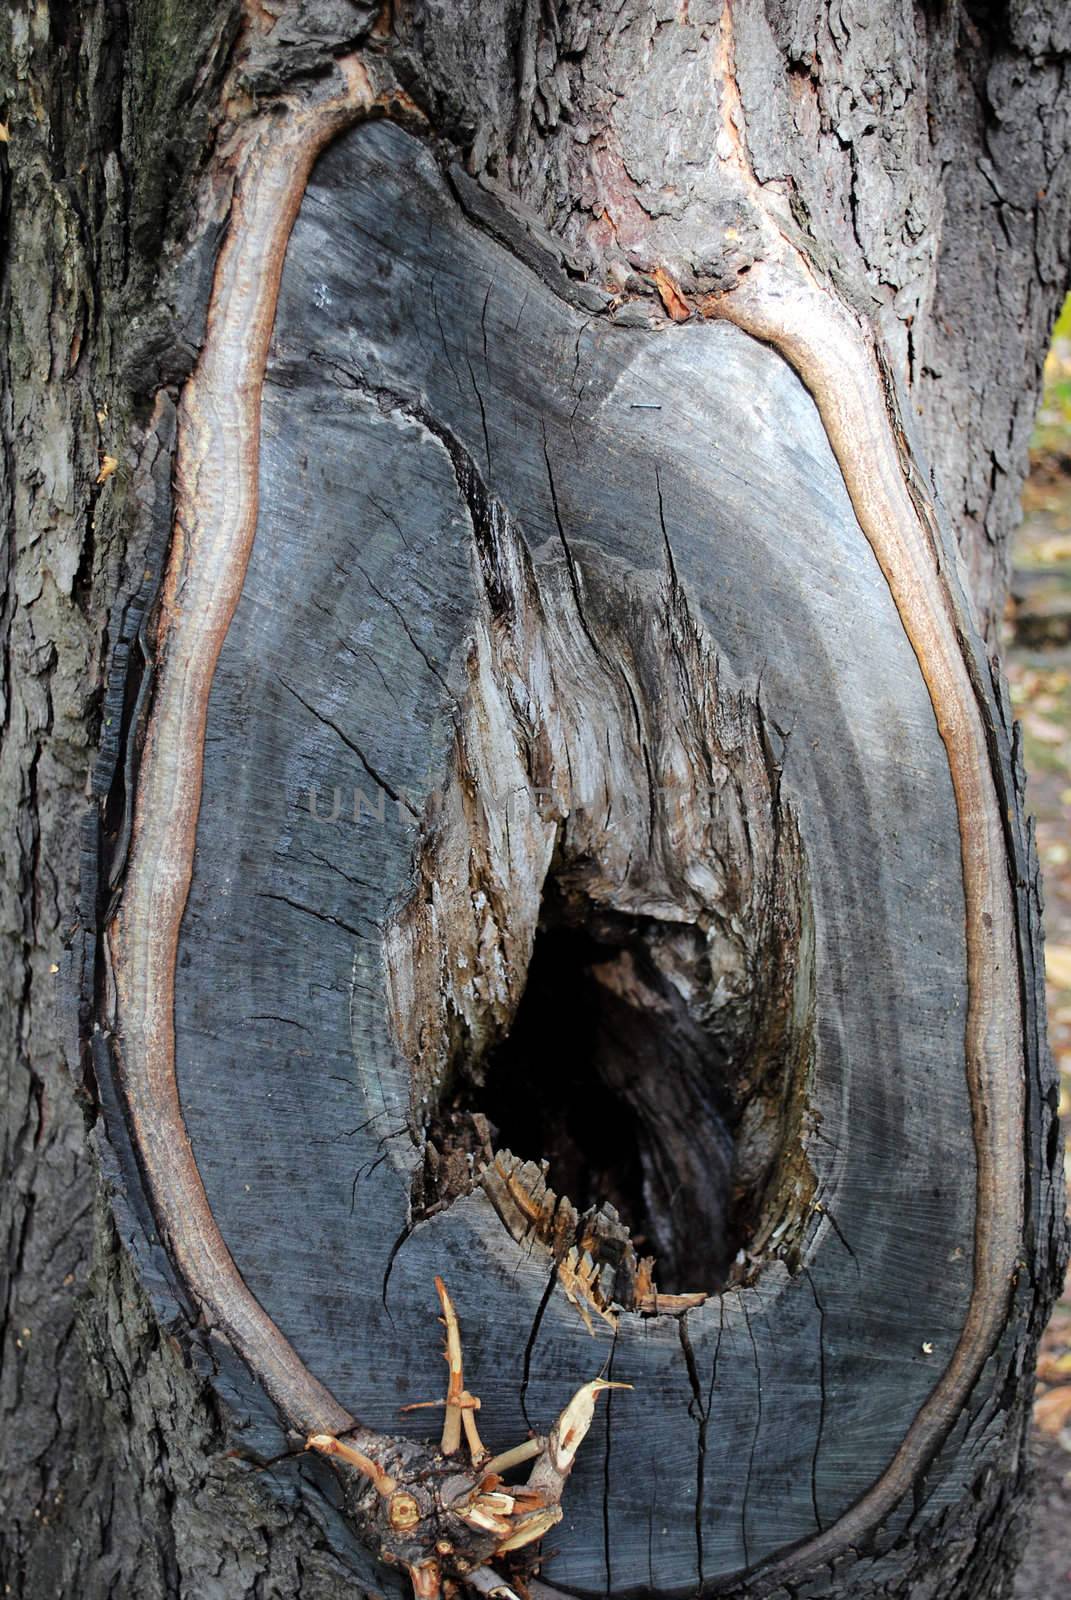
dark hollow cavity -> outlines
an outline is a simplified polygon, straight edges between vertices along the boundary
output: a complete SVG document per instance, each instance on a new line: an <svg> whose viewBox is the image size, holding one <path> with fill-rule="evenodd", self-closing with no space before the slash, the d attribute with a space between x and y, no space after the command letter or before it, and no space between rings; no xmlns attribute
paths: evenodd
<svg viewBox="0 0 1071 1600"><path fill-rule="evenodd" d="M413 1179L413 1216L427 1216L481 1182L515 1239L533 1232L555 1252L607 1270L605 1292L627 1308L657 1303L657 1294L707 1292L750 1272L759 1253L791 1254L808 1216L813 1187L804 1151L805 1084L811 1057L812 964L803 850L761 709L752 696L723 684L717 654L668 563L662 573L631 572L571 544L564 556L553 543L534 560L504 506L489 500L481 513L495 537L478 548L482 616L465 656L448 773L427 812L414 863L414 888L385 931L392 1022L399 1055L409 1064L413 1136L424 1154ZM517 1176L504 1153L545 1166Z"/></svg>
<svg viewBox="0 0 1071 1600"><path fill-rule="evenodd" d="M723 1279L743 1240L741 1209L733 1192L734 1110L726 1086L726 1063L716 1038L695 1021L675 981L670 958L675 946L696 943L695 931L604 916L586 927L545 921L537 937L525 992L509 1035L488 1059L485 1085L471 1097L497 1130L497 1143L524 1157L549 1162L548 1183L582 1210L610 1202L628 1228L636 1251L656 1255L659 1287L667 1292L709 1287Z"/></svg>
<svg viewBox="0 0 1071 1600"><path fill-rule="evenodd" d="M653 1255L660 1293L710 1291L747 1272L761 1216L766 1237L791 1113L785 1103L784 1059L775 1063L772 1084L760 1061L770 1042L727 1034L715 1007L706 940L694 926L618 914L562 895L548 885L522 1000L507 1035L479 1061L464 1062L427 1133L435 1167L445 1181L428 1186L447 1202L458 1178L472 1178L497 1148L545 1165L548 1186L583 1213L610 1205L627 1229L637 1256Z"/></svg>

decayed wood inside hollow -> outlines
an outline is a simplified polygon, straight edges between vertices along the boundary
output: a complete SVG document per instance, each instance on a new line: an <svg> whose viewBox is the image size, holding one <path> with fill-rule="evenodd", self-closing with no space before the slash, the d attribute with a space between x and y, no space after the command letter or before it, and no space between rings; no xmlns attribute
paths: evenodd
<svg viewBox="0 0 1071 1600"><path fill-rule="evenodd" d="M630 1310L658 1287L673 1291L711 1291L759 1229L786 1251L803 1228L814 1187L802 1152L801 1125L811 1047L812 974L806 948L802 850L759 706L721 682L716 651L678 580L667 534L662 572L640 575L564 533L535 556L456 438L444 442L470 510L480 606L468 643L448 781L432 800L411 896L385 934L392 1019L400 1048L412 1071L412 1125L425 1147L413 1194L418 1216L471 1190L492 1158L496 1128L514 1155L544 1161L563 1210L543 1231L556 1251L598 1234L586 1212L611 1201L613 1216L641 1235L632 1248L613 1227L600 1294Z"/></svg>

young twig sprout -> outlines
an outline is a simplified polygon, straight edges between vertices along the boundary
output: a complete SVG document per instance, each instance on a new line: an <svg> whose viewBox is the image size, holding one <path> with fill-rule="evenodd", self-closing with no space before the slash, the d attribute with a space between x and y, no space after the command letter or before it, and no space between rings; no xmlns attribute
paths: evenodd
<svg viewBox="0 0 1071 1600"><path fill-rule="evenodd" d="M417 1600L438 1600L462 1582L486 1596L517 1596L491 1563L540 1540L562 1517L561 1497L578 1449L591 1427L597 1396L605 1390L632 1387L595 1378L576 1392L545 1437L532 1438L492 1458L480 1439L475 1417L481 1402L465 1388L460 1331L456 1312L442 1278L435 1278L445 1329L445 1355L449 1371L446 1398L404 1408L441 1407L445 1412L441 1439L436 1447L358 1429L342 1437L312 1434L306 1446L328 1457L338 1473L350 1512L362 1526L381 1561L407 1568ZM525 1485L505 1485L502 1474L531 1460L532 1466ZM468 1462L458 1459L464 1437Z"/></svg>

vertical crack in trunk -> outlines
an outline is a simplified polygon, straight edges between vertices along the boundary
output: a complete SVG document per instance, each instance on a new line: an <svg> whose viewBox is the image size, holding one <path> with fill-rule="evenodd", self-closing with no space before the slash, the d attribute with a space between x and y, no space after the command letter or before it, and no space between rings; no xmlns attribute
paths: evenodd
<svg viewBox="0 0 1071 1600"><path fill-rule="evenodd" d="M529 1429L535 1431L527 1409L527 1395L530 1382L532 1360L541 1325L557 1279L556 1271L552 1268L548 1274L546 1286L540 1300L528 1339L525 1347L519 1400L522 1414Z"/></svg>
<svg viewBox="0 0 1071 1600"><path fill-rule="evenodd" d="M753 1354L756 1379L756 1405L743 1494L741 1500L741 1537L744 1554L744 1564L746 1569L751 1567L748 1527L749 1500L758 1443L761 1434L763 1413L762 1398L762 1377L757 1344L748 1311L746 1297L741 1296L739 1303Z"/></svg>
<svg viewBox="0 0 1071 1600"><path fill-rule="evenodd" d="M605 1594L609 1596L613 1588L610 1527L610 1505L612 1430L612 1403L615 1397L612 1392L607 1395L607 1402L604 1413L605 1445L603 1472L603 1532L606 1581ZM606 1374L609 1381L613 1380L614 1357L616 1352L617 1333L615 1329L607 1362Z"/></svg>
<svg viewBox="0 0 1071 1600"><path fill-rule="evenodd" d="M697 1366L688 1328L688 1314L686 1310L678 1320L679 1336L693 1397L691 1407L697 1426L695 1533L696 1545L696 1592L700 1590L703 1579L703 1520L705 1477L706 1435L709 1416L709 1400L704 1404Z"/></svg>
<svg viewBox="0 0 1071 1600"><path fill-rule="evenodd" d="M819 1374L819 1416L812 1459L811 1484L811 1496L816 1528L820 1533L822 1528L818 1498L818 1463L823 1439L826 1409L825 1336L825 1311L817 1290L812 1272L806 1272L819 1319L818 1340Z"/></svg>

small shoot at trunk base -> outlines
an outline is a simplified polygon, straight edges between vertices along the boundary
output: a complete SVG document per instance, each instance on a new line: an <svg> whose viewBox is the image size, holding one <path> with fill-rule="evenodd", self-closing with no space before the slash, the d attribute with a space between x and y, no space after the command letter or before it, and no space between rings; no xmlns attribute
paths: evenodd
<svg viewBox="0 0 1071 1600"><path fill-rule="evenodd" d="M534 1437L492 1458L479 1437L475 1416L481 1402L465 1388L460 1328L455 1308L442 1278L434 1280L442 1310L448 1378L446 1398L404 1407L405 1411L442 1406L445 1416L439 1445L431 1447L355 1429L351 1439L319 1432L308 1437L307 1447L329 1459L338 1473L351 1508L368 1533L379 1560L408 1569L416 1600L436 1600L460 1582L483 1594L518 1597L490 1563L536 1543L562 1518L561 1498L578 1450L593 1422L597 1397L605 1390L632 1388L629 1384L597 1378L582 1386L571 1398L546 1437ZM505 1484L503 1474L531 1460L533 1464L526 1484ZM467 1467L457 1460L463 1437L469 1459ZM379 1460L358 1446L359 1441L376 1450Z"/></svg>

